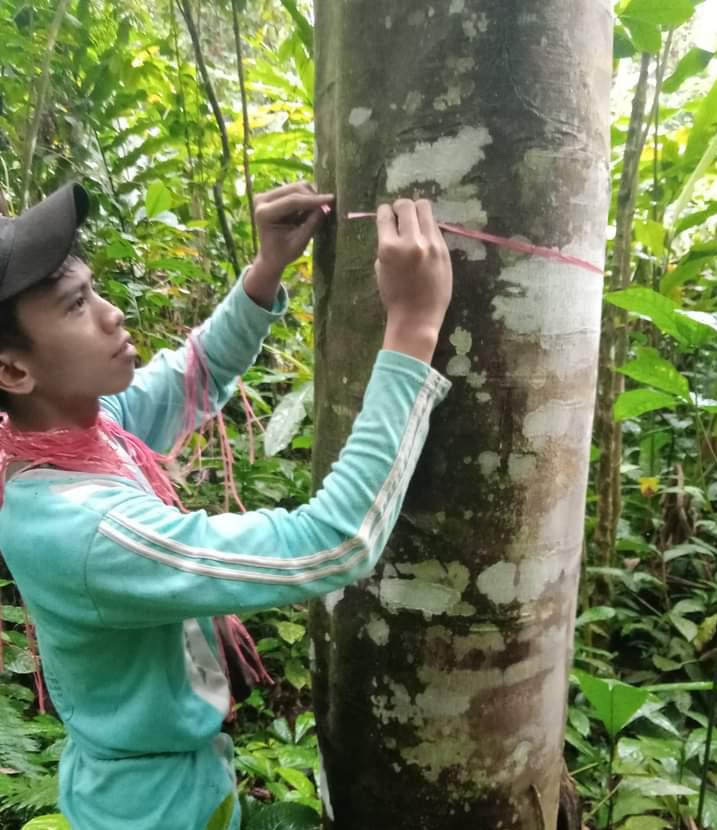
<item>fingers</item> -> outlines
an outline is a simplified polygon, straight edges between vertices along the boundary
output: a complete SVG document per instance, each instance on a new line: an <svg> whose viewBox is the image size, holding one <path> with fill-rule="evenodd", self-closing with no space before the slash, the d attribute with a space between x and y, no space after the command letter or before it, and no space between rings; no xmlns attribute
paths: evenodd
<svg viewBox="0 0 717 830"><path fill-rule="evenodd" d="M376 221L378 234L379 255L387 248L395 246L398 240L397 218L392 207L386 204L381 204L378 209Z"/></svg>
<svg viewBox="0 0 717 830"><path fill-rule="evenodd" d="M271 202L293 193L315 193L314 187L309 183L302 181L281 186L272 190L257 195L256 199L257 203L266 203Z"/></svg>
<svg viewBox="0 0 717 830"><path fill-rule="evenodd" d="M334 196L330 194L317 194L300 190L295 190L268 201L264 200L256 204L256 213L258 221L265 221L271 223L280 223L284 221L288 221L293 224L301 223L306 218L306 214L320 209L325 205L334 203Z"/></svg>
<svg viewBox="0 0 717 830"><path fill-rule="evenodd" d="M398 220L398 229L400 237L409 237L416 240L420 235L420 229L417 211L416 203L408 199L399 199L394 204L393 208Z"/></svg>
<svg viewBox="0 0 717 830"><path fill-rule="evenodd" d="M438 227L433 214L433 204L428 200L422 199L415 202L417 218L421 233L428 240L434 242L440 234Z"/></svg>

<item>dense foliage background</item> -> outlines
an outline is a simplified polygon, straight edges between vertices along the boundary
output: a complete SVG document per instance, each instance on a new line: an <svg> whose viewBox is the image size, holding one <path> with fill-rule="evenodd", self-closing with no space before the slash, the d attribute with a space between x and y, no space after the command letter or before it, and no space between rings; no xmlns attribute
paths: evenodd
<svg viewBox="0 0 717 830"><path fill-rule="evenodd" d="M610 224L604 344L586 530L585 559L566 750L569 766L586 803L586 825L634 830L717 827L717 754L712 737L717 667L717 517L716 273L717 72L714 59L717 7L708 0L621 0L616 7L613 160L614 193ZM177 343L210 312L255 253L251 194L313 173L313 48L310 4L289 0L112 2L108 0L6 0L0 7L0 209L11 216L70 176L82 177L94 195L94 212L83 241L103 293L123 308L142 358ZM256 690L237 707L236 754L247 827L313 827L318 823L317 752L310 703L306 618L302 607L265 612L247 620L277 685ZM311 447L312 307L310 260L303 259L287 274L292 306L243 384L254 418L238 394L227 410L239 492L248 507L297 506L309 496ZM62 828L56 809L56 770L64 734L53 713L38 714L32 689L33 660L19 598L7 573L1 583L5 661L0 677L0 824L4 827ZM219 449L209 443L205 476L181 479L187 504L217 512L224 508Z"/></svg>

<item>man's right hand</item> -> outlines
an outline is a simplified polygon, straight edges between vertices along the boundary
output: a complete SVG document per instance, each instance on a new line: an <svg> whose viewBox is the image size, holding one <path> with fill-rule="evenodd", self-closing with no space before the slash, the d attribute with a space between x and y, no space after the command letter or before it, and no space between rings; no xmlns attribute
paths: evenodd
<svg viewBox="0 0 717 830"><path fill-rule="evenodd" d="M413 201L401 198L393 206L381 205L377 214L378 240L378 257L376 261L376 271L380 297L388 315L383 348L405 353L430 364L433 355L442 323L452 295L453 276L450 255L440 230L433 216L432 205L428 200Z"/></svg>

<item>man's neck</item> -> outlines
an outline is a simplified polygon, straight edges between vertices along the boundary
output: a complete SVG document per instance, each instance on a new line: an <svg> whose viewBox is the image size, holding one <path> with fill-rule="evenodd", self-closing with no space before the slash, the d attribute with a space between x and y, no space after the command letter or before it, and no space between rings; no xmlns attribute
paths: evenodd
<svg viewBox="0 0 717 830"><path fill-rule="evenodd" d="M99 403L98 399L88 400L75 400L49 401L31 396L26 399L19 399L18 395L13 402L10 420L14 429L23 432L41 432L56 429L87 429L95 424L99 410Z"/></svg>

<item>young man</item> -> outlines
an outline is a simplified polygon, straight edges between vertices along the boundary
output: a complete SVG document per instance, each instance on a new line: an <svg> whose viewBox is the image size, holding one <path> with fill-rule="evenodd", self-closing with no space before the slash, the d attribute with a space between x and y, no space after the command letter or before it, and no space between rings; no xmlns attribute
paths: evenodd
<svg viewBox="0 0 717 830"><path fill-rule="evenodd" d="M0 547L35 622L46 684L69 735L60 770L61 808L75 830L202 830L210 826L239 829L231 741L220 729L230 702L211 617L308 600L369 575L393 528L428 430L430 414L450 385L429 366L452 289L451 261L428 202L402 200L378 210L377 282L387 319L383 350L378 354L361 412L338 462L314 498L296 511L263 510L243 515L184 513L160 497L140 447L167 452L182 429L189 347L159 353L146 367L135 372L133 348L123 327L123 314L94 292L88 267L67 255L89 205L82 187L70 184L14 221L0 219L0 399L10 414L1 431L0 471L7 473L0 519ZM270 325L287 307L280 274L304 249L332 198L299 183L258 197L256 215L262 248L256 260L195 336L208 365L211 406L219 409L234 392L236 377L253 363Z"/></svg>

